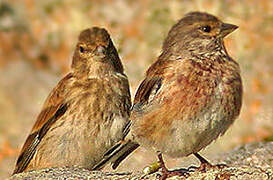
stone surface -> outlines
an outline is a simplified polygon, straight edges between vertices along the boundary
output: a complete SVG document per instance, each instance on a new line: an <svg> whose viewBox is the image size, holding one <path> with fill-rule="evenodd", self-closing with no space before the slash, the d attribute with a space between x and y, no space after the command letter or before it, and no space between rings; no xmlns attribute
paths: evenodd
<svg viewBox="0 0 273 180"><path fill-rule="evenodd" d="M273 142L269 142L265 143L263 142L259 142L257 143L251 143L241 146L238 147L231 151L230 152L217 155L214 161L212 162L222 162L226 164L234 166L244 165L252 167L271 168L269 167L273 168Z"/></svg>
<svg viewBox="0 0 273 180"><path fill-rule="evenodd" d="M89 171L85 169L76 167L64 167L60 168L52 168L44 169L36 171L31 171L27 173L23 173L12 176L9 180L18 180L22 179L29 180L27 179L54 180L83 179L90 179L88 180L95 179L111 180L120 179L135 179L133 180L142 179L156 179L161 176L161 173L159 172L149 175L145 175L141 172L129 173L125 172L125 173L110 172L94 171ZM198 172L200 171L191 172L187 179L191 180L202 179L210 180L219 179L227 179L236 180L234 179L245 180L251 179L264 180L269 179L273 177L273 172L272 168L263 169L261 168L245 166L240 167L231 167L225 168L221 170L216 170L212 169L206 172ZM185 179L187 178L175 176L168 179Z"/></svg>
<svg viewBox="0 0 273 180"><path fill-rule="evenodd" d="M269 142L265 143L253 143L249 144L236 148L232 151L228 153L217 155L214 162L223 162L229 165L228 167L221 169L210 169L206 172L202 172L195 170L194 172L190 172L187 179L191 180L199 179L212 180L216 179L221 180L227 179L236 180L249 180L247 179L262 180L273 179L273 161L272 157L273 151L273 142ZM17 180L22 179L26 180L31 179L37 179L46 180L50 179L54 180L56 179L60 180L69 179L102 179L106 180L111 179L157 179L162 174L159 172L150 175L146 175L141 172L136 172L132 173L126 172L111 172L95 171L91 171L78 167L61 167L59 168L51 168L28 172L15 175L9 178L9 180ZM180 177L176 176L168 179L186 179L185 177Z"/></svg>

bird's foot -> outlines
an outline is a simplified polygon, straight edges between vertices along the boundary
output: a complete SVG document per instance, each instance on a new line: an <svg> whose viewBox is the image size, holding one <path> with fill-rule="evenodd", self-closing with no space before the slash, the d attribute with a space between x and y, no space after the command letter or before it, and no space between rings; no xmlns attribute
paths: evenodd
<svg viewBox="0 0 273 180"><path fill-rule="evenodd" d="M194 155L198 158L201 163L200 167L196 167L192 166L188 168L188 170L191 169L196 169L201 172L206 172L210 169L218 169L218 170L228 167L227 165L223 164L219 164L213 165L210 163L204 158L197 153L194 153Z"/></svg>
<svg viewBox="0 0 273 180"><path fill-rule="evenodd" d="M210 169L220 170L229 166L225 165L226 164L219 164L213 165L209 163L201 163L200 168L199 166L198 171L202 172L206 172Z"/></svg>
<svg viewBox="0 0 273 180"><path fill-rule="evenodd" d="M190 176L189 171L186 169L172 170L162 169L162 175L158 175L160 176L159 178L160 180L164 180L171 177L175 176L179 176L180 178L182 177L186 178Z"/></svg>
<svg viewBox="0 0 273 180"><path fill-rule="evenodd" d="M183 177L189 177L189 175L190 175L188 170L187 169L183 169L175 170L171 171L167 169L163 160L161 152L160 154L159 152L158 157L159 161L161 170L162 170L162 175L160 175L159 179L162 180L164 180L170 177L176 176Z"/></svg>

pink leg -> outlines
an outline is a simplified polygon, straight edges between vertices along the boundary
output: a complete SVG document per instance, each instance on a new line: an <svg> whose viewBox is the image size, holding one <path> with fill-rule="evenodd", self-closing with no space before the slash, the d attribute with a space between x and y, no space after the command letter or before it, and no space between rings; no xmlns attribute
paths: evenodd
<svg viewBox="0 0 273 180"><path fill-rule="evenodd" d="M209 169L211 168L222 169L228 166L224 164L220 164L214 165L210 164L207 160L197 153L194 153L194 155L198 158L201 163L200 167L198 169L200 170L198 171L205 172Z"/></svg>
<svg viewBox="0 0 273 180"><path fill-rule="evenodd" d="M162 171L162 175L160 179L163 180L164 180L169 177L175 176L179 176L188 177L189 175L189 173L181 170L177 171L169 171L166 167L162 157L162 155L159 151L158 157L161 167Z"/></svg>

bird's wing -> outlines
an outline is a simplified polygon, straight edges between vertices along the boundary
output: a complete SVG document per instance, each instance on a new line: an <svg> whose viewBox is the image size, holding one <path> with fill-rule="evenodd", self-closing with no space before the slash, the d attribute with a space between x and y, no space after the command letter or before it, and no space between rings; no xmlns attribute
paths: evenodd
<svg viewBox="0 0 273 180"><path fill-rule="evenodd" d="M135 96L134 102L133 109L137 111L142 109L145 105L150 103L154 98L157 94L162 86L162 78L157 76L156 76L149 78L150 77L145 78L140 85Z"/></svg>
<svg viewBox="0 0 273 180"><path fill-rule="evenodd" d="M32 129L30 134L24 144L17 161L15 169L13 173L14 174L22 172L26 168L33 157L36 151L36 149L38 145L41 141L44 136L53 124L66 112L68 104L65 102L64 95L64 91L68 83L67 83L71 78L72 76L73 75L69 74L65 77L64 77L52 91L49 95L47 99L44 104L43 109L39 115Z"/></svg>
<svg viewBox="0 0 273 180"><path fill-rule="evenodd" d="M112 162L112 169L116 169L121 162L131 153L140 146L139 145L139 144L132 141L122 140L116 144L107 151L104 155L103 159L93 167L93 170L98 170L104 167L107 163ZM152 100L159 90L161 86L161 78L157 77L152 77L154 78L147 78L142 82L137 91L134 102L134 106L132 107L133 111L138 111L138 107L140 109L146 104ZM131 121L129 121L125 127L123 131L123 139L126 137L130 130L131 125Z"/></svg>

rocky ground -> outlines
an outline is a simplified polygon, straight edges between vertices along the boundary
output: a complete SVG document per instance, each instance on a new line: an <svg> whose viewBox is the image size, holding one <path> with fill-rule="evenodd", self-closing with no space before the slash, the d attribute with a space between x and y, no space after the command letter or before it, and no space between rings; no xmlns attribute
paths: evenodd
<svg viewBox="0 0 273 180"><path fill-rule="evenodd" d="M216 158L212 161L215 163L225 163L227 167L220 169L209 169L205 172L201 172L196 170L192 172L191 171L187 177L182 177L176 176L168 179L185 179L194 180L198 179L215 180L213 179L222 180L230 179L233 180L237 179L240 180L246 180L250 179L257 180L268 180L273 179L273 142L269 142L267 143L253 143L238 147L231 151L227 153L216 155ZM143 172L136 172L132 173L128 172L116 172L90 171L77 167L65 167L63 168L51 168L28 172L15 175L9 178L9 180L30 179L44 179L42 180L51 179L56 179L60 180L71 179L112 179L157 179L161 177L161 172L157 172L146 176Z"/></svg>

